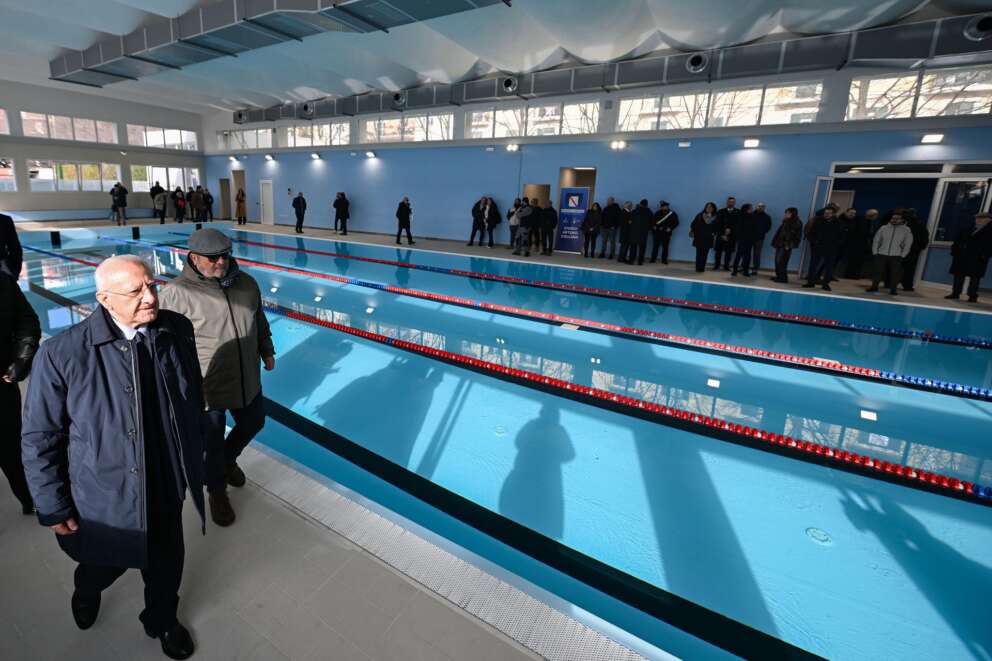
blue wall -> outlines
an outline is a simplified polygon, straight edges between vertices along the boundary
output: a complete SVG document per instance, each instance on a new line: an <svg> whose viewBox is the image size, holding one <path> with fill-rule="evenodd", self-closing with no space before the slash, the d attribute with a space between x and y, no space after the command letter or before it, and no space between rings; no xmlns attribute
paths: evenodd
<svg viewBox="0 0 992 661"><path fill-rule="evenodd" d="M946 129L942 145L920 145L921 130L763 135L759 149L743 150L741 137L693 138L691 148L678 149L676 139L630 140L626 151L613 152L605 141L523 144L516 154L499 147L490 153L481 145L391 149L378 147L376 160L364 158L364 151L323 151L321 161L311 160L309 152L279 153L271 163L256 154L234 164L225 155L206 158L207 185L219 191L219 178L229 177L232 166L246 170L249 218L258 219L258 179L273 179L277 224L292 224L293 216L287 189L302 190L309 201L307 225L327 228L333 224L329 206L337 190L345 190L352 202L352 228L362 231L395 232L395 205L404 194L410 197L414 209L413 230L415 236L468 239L471 207L481 195L492 195L503 211L526 183L549 184L556 190L561 166L597 167L596 198L602 202L610 194L620 200L667 199L683 221L672 244L674 259L688 260L694 255L687 234L689 222L708 199L720 204L729 193L737 196L739 203L765 201L776 223L785 207L797 206L804 215L809 205L816 176L829 174L832 161L978 160L992 155L992 130L985 128ZM508 232L505 221L498 229L497 237L507 242ZM767 245L764 264L771 264L771 250Z"/></svg>

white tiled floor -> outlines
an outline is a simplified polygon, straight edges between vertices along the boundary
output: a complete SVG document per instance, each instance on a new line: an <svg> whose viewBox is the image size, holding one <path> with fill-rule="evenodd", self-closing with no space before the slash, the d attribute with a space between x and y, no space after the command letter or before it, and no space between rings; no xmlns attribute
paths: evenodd
<svg viewBox="0 0 992 661"><path fill-rule="evenodd" d="M540 658L514 641L393 570L346 539L298 513L251 483L231 494L239 519L229 530L208 525L208 535L201 537L194 509L187 503L185 514L187 554L179 617L192 631L199 647L195 659L380 661L519 660ZM131 570L105 593L98 622L90 631L78 631L72 620L69 605L74 564L61 552L51 534L32 517L22 516L4 480L0 480L0 660L134 661L163 658L157 642L147 638L136 618L143 602L140 574Z"/></svg>

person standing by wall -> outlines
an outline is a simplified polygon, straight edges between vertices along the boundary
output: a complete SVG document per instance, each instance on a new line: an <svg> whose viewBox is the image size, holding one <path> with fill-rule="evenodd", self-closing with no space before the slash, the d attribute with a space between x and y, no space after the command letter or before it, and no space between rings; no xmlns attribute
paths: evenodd
<svg viewBox="0 0 992 661"><path fill-rule="evenodd" d="M916 209L909 208L905 212L906 226L910 229L913 239L910 251L905 257L902 264L902 276L901 281L904 291L914 291L917 267L921 253L929 243L929 232L924 222L919 219Z"/></svg>
<svg viewBox="0 0 992 661"><path fill-rule="evenodd" d="M5 274L15 280L19 279L23 262L23 250L16 231L12 217L0 213L0 275Z"/></svg>
<svg viewBox="0 0 992 661"><path fill-rule="evenodd" d="M149 193L150 198L154 206L155 198L161 193L166 190L161 186L159 181L155 181L154 185L150 188Z"/></svg>
<svg viewBox="0 0 992 661"><path fill-rule="evenodd" d="M220 231L208 228L195 231L188 240L189 251L182 273L161 290L161 308L181 314L191 322L195 331L195 347L203 377L203 393L206 409L205 481L209 496L211 517L218 526L230 526L236 517L227 493L227 486L242 487L247 479L237 463L237 458L263 427L265 419L263 404L260 364L268 371L275 369L275 351L257 283L250 275L241 271L231 252L231 239ZM234 427L224 438L228 411L234 420Z"/></svg>
<svg viewBox="0 0 992 661"><path fill-rule="evenodd" d="M859 280L863 275L865 256L871 254L871 232L868 219L858 215L856 208L851 207L845 211L843 221L846 225L844 248L844 278Z"/></svg>
<svg viewBox="0 0 992 661"><path fill-rule="evenodd" d="M785 212L781 224L774 235L772 241L772 245L775 250L775 275L771 280L784 284L788 283L788 266L792 251L801 244L803 231L802 223L799 217L797 207L788 207Z"/></svg>
<svg viewBox="0 0 992 661"><path fill-rule="evenodd" d="M515 198L513 205L507 212L507 217L510 234L509 249L513 249L515 246L516 237L519 227L519 219L517 215L522 203L521 198Z"/></svg>
<svg viewBox="0 0 992 661"><path fill-rule="evenodd" d="M479 245L481 246L485 237L486 229L486 223L485 219L487 199L486 197L482 197L474 204L471 210L472 225L471 228L470 241L465 245L472 246L477 232L479 235Z"/></svg>
<svg viewBox="0 0 992 661"><path fill-rule="evenodd" d="M518 219L519 226L516 236L516 243L513 255L520 255L523 249L526 257L530 257L531 236L535 220L540 210L535 208L530 205L530 201L528 197L524 197L516 215Z"/></svg>
<svg viewBox="0 0 992 661"><path fill-rule="evenodd" d="M634 209L632 201L626 201L620 210L620 217L618 229L619 244L620 242L618 261L624 263L633 264L633 248L632 244L633 220L632 214Z"/></svg>
<svg viewBox="0 0 992 661"><path fill-rule="evenodd" d="M205 220L211 223L214 219L213 209L214 199L208 188L204 187L203 191L205 214Z"/></svg>
<svg viewBox="0 0 992 661"><path fill-rule="evenodd" d="M638 265L643 265L646 252L648 239L654 220L654 216L649 207L648 199L641 199L638 205L631 213L631 245L628 263L634 263L635 259Z"/></svg>
<svg viewBox="0 0 992 661"><path fill-rule="evenodd" d="M740 209L736 208L736 197L728 196L726 206L718 212L715 236L714 251L715 257L714 270L720 270L722 262L723 270L729 271L735 248L735 240L733 234L733 228L740 213Z"/></svg>
<svg viewBox="0 0 992 661"><path fill-rule="evenodd" d="M161 189L155 196L153 199L153 206L155 215L159 218L160 224L164 224L166 211L167 208L168 196L165 190Z"/></svg>
<svg viewBox="0 0 992 661"><path fill-rule="evenodd" d="M238 225L243 225L247 224L246 199L246 194L243 188L239 188L235 198L236 206L235 215Z"/></svg>
<svg viewBox="0 0 992 661"><path fill-rule="evenodd" d="M650 263L656 263L660 247L662 264L668 265L669 247L674 231L679 225L678 214L673 211L667 201L661 200L659 207L655 213L652 228L652 250Z"/></svg>
<svg viewBox="0 0 992 661"><path fill-rule="evenodd" d="M901 209L897 209L892 212L889 223L880 228L873 239L872 250L875 260L875 268L872 284L866 291L871 292L877 292L879 283L884 276L890 295L897 295L897 286L901 280L901 269L903 260L911 250L913 241L912 231L906 226Z"/></svg>
<svg viewBox="0 0 992 661"><path fill-rule="evenodd" d="M758 202L755 207L754 216L755 235L751 258L752 267L751 272L752 275L757 275L760 268L762 254L766 237L772 227L772 222L771 218L766 211L766 206L764 202Z"/></svg>
<svg viewBox="0 0 992 661"><path fill-rule="evenodd" d="M602 221L602 211L600 205L594 202L586 213L580 228L583 235L583 257L588 258L594 258L595 254L596 244L600 226Z"/></svg>
<svg viewBox="0 0 992 661"><path fill-rule="evenodd" d="M112 214L116 224L121 226L126 225L127 218L126 211L128 190L118 181L110 193L112 200Z"/></svg>
<svg viewBox="0 0 992 661"><path fill-rule="evenodd" d="M189 206L196 222L200 223L205 222L205 202L202 188L201 186L197 186L194 192L190 195Z"/></svg>
<svg viewBox="0 0 992 661"><path fill-rule="evenodd" d="M347 224L350 217L350 203L344 192L337 192L333 206L335 214L334 221L334 228L335 232L339 232L343 235L347 235Z"/></svg>
<svg viewBox="0 0 992 661"><path fill-rule="evenodd" d="M405 230L409 246L415 243L412 237L411 230L412 208L408 197L405 195L399 203L395 214L398 222L398 229L396 237L396 243L401 244L401 235Z"/></svg>
<svg viewBox="0 0 992 661"><path fill-rule="evenodd" d="M558 224L558 214L554 207L550 198L546 200L540 216L541 222L541 233L542 255L552 256L555 242L555 238L556 228Z"/></svg>
<svg viewBox="0 0 992 661"><path fill-rule="evenodd" d="M171 196L174 205L176 222L180 224L183 223L185 218L187 207L186 197L181 187L177 187Z"/></svg>
<svg viewBox="0 0 992 661"><path fill-rule="evenodd" d="M19 383L27 377L40 340L41 331L38 317L25 297L15 278L4 272L0 274L0 419L3 423L0 427L0 468L8 480L12 492L21 504L23 514L28 515L34 513L34 505L25 476L21 453L21 399Z"/></svg>
<svg viewBox="0 0 992 661"><path fill-rule="evenodd" d="M606 206L603 209L602 216L601 231L602 243L599 258L607 258L606 251L609 244L609 254L608 259L612 260L615 256L618 230L620 226L621 214L620 207L612 196L607 198Z"/></svg>
<svg viewBox="0 0 992 661"><path fill-rule="evenodd" d="M292 202L292 207L294 211L296 222L295 227L295 231L298 235L304 233L303 229L305 214L307 207L307 203L303 193L301 190Z"/></svg>
<svg viewBox="0 0 992 661"><path fill-rule="evenodd" d="M753 206L748 203L742 206L739 213L732 218L733 225L732 232L736 242L736 249L733 261L732 276L736 276L740 270L745 277L750 276L750 267L757 230L754 215Z"/></svg>
<svg viewBox="0 0 992 661"><path fill-rule="evenodd" d="M706 202L703 210L696 215L690 226L689 235L696 251L695 268L696 272L701 273L705 272L705 265L709 251L714 245L717 228L717 209L714 202Z"/></svg>
<svg viewBox="0 0 992 661"><path fill-rule="evenodd" d="M147 635L158 640L166 657L186 660L196 649L190 633L176 618L184 560L182 509L187 488L205 527L202 473L203 394L192 323L180 314L159 309L155 279L146 264L134 254L106 259L95 271L98 308L81 322L43 343L34 360L23 416L22 449L26 477L41 524L52 529L62 550L77 563L70 606L77 627L88 630L98 618L102 592L130 568L140 568L144 582L144 610L138 615Z"/></svg>
<svg viewBox="0 0 992 661"><path fill-rule="evenodd" d="M981 278L985 276L992 253L992 216L988 213L976 214L974 225L960 229L951 247L952 261L950 272L954 276L952 293L944 298L955 300L958 299L964 287L965 278L969 278L968 295L968 302L977 304Z"/></svg>
<svg viewBox="0 0 992 661"><path fill-rule="evenodd" d="M811 257L807 280L802 286L806 288L813 288L818 281L821 271L823 275L822 290L831 291L830 283L833 278L833 273L839 252L843 243L843 228L836 215L833 207L828 206L822 210L822 215L813 219L807 231L807 237L811 247Z"/></svg>
<svg viewBox="0 0 992 661"><path fill-rule="evenodd" d="M494 245L494 235L496 228L502 221L502 216L494 199L488 196L486 211L486 226L489 238L488 247L493 249Z"/></svg>

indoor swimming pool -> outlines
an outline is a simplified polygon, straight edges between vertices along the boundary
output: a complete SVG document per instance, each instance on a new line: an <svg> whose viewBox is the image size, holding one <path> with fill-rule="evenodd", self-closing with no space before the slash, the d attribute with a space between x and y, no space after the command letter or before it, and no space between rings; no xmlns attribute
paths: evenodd
<svg viewBox="0 0 992 661"><path fill-rule="evenodd" d="M992 341L992 315L545 265L508 260L505 247L474 257L244 231L216 223L234 238L234 257L259 282L277 350L277 368L262 378L271 418L259 441L310 469L365 493L444 536L451 518L499 542L461 537L456 541L663 649L682 656L819 656L835 659L965 658L992 659L987 597L992 593ZM21 233L27 276L20 281L50 336L95 309L93 266L112 253L143 256L163 282L182 269L188 226L64 230L56 243L48 232ZM376 481L412 498L400 507Z"/></svg>

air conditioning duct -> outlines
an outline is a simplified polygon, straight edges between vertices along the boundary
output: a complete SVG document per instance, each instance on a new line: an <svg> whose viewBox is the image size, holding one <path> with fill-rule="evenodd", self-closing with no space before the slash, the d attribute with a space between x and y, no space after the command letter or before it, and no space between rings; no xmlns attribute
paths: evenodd
<svg viewBox="0 0 992 661"><path fill-rule="evenodd" d="M511 94L517 91L518 87L518 79L515 77L509 76L501 79L500 82L500 86L504 93Z"/></svg>
<svg viewBox="0 0 992 661"><path fill-rule="evenodd" d="M696 53L687 58L685 63L685 67L688 72L692 74L698 74L704 72L709 65L710 61L709 55L705 53Z"/></svg>
<svg viewBox="0 0 992 661"><path fill-rule="evenodd" d="M992 38L992 14L986 14L973 17L968 23L964 31L964 36L971 41L980 42Z"/></svg>
<svg viewBox="0 0 992 661"><path fill-rule="evenodd" d="M243 124L249 122L249 114L248 110L238 110L233 113L233 122L236 124Z"/></svg>

